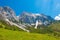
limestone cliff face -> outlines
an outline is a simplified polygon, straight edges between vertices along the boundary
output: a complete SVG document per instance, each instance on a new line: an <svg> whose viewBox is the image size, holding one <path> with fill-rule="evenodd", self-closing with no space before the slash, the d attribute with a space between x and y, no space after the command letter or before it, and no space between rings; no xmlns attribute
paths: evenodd
<svg viewBox="0 0 60 40"><path fill-rule="evenodd" d="M47 25L51 23L54 19L52 17L39 13L34 13L22 12L20 16L19 15L20 21L21 19L24 23L31 24L35 24L36 22L37 20L39 25L40 23L40 21L43 25Z"/></svg>
<svg viewBox="0 0 60 40"><path fill-rule="evenodd" d="M0 7L0 14L5 18L9 19L11 21L19 21L15 14L15 13L10 7L6 6L4 7Z"/></svg>

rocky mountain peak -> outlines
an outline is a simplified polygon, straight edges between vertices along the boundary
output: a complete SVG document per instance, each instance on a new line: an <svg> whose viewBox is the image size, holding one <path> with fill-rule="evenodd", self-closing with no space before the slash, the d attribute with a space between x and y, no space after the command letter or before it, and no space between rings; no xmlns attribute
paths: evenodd
<svg viewBox="0 0 60 40"><path fill-rule="evenodd" d="M15 14L15 13L10 7L6 6L2 7L0 7L0 14L4 15L4 17L5 17L11 21L19 21Z"/></svg>
<svg viewBox="0 0 60 40"><path fill-rule="evenodd" d="M37 20L40 21L45 25L50 24L52 21L53 20L55 20L51 17L40 13L33 13L23 12L22 15L18 16L20 17L20 21L21 19L24 23L33 24L34 23L35 24ZM38 24L39 24L39 23L38 22ZM45 23L46 23L47 24L45 24Z"/></svg>

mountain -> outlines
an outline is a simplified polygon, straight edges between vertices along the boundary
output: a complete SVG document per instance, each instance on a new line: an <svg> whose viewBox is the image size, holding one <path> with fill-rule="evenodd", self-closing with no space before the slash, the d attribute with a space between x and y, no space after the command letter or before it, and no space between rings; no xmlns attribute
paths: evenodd
<svg viewBox="0 0 60 40"><path fill-rule="evenodd" d="M24 23L32 25L39 25L37 24L42 25L47 25L51 23L54 19L52 17L42 14L38 13L34 13L22 12L20 16L19 15L19 19L23 21Z"/></svg>
<svg viewBox="0 0 60 40"><path fill-rule="evenodd" d="M15 14L15 13L10 7L6 6L2 7L0 7L0 15L2 12L2 16L3 16L11 21L17 21L18 22L19 21Z"/></svg>
<svg viewBox="0 0 60 40"><path fill-rule="evenodd" d="M14 36L19 36L20 39L20 36L25 36L24 38L21 37L23 40L24 38L26 39L27 37L26 35L28 35L28 39L31 40L32 38L30 35L33 35L34 36L33 38L35 38L35 36L38 36L39 35L38 39L40 39L40 36L42 36L42 40L47 39L48 40L51 35L52 38L49 39L51 39L54 38L55 39L56 38L56 40L60 40L60 21L57 21L53 19L53 18L47 15L41 14L40 13L29 13L29 12L22 12L20 16L16 16L14 11L13 11L14 10L7 6L4 6L4 7L0 7L0 38L1 40L5 40L5 39L7 40L6 38L10 38L11 39L11 37L14 39L17 40L18 38ZM19 36L19 34L23 34ZM57 16L60 17L60 15ZM30 33L27 33L27 32L30 32ZM35 34L35 33L38 33L38 34ZM8 37L8 36L11 36L11 37ZM13 38L13 36L15 37L15 38ZM26 31L25 33L24 31ZM11 34L12 32L13 34ZM16 33L18 33L18 35ZM49 38L47 39L47 37ZM15 39L15 38L17 38L17 39ZM5 34L2 34L5 33ZM56 18L58 18L56 17ZM30 33L32 33L30 34ZM45 34L47 34L45 35ZM4 35L6 35L4 36ZM46 36L48 36L46 37ZM5 38L5 37L7 37ZM36 39L37 40L37 38ZM19 33L18 32L19 32ZM10 33L10 34L9 33ZM8 34L9 34L9 35ZM14 35L13 35L14 34ZM13 36L12 36L13 35ZM45 36L45 37L44 37ZM52 36L53 36L53 37ZM26 37L26 38L25 38ZM30 37L31 37L31 38ZM44 37L44 38L43 38ZM4 39L5 38L5 39ZM34 40L35 40L35 39Z"/></svg>
<svg viewBox="0 0 60 40"><path fill-rule="evenodd" d="M15 13L10 7L6 6L2 7L0 7L0 20L2 20L7 21L5 22L11 25L14 25L23 30L28 32L28 30L27 30L23 27L27 27L25 26L26 25L20 24L19 19L15 14Z"/></svg>
<svg viewBox="0 0 60 40"><path fill-rule="evenodd" d="M17 26L19 28L23 29L23 30L28 32L30 31L25 28L29 26L30 27L33 25L35 25L34 28L35 26L35 30L39 25L43 25L46 26L50 24L51 24L54 19L52 17L42 14L38 13L34 13L22 12L20 16L16 16L14 11L12 11L14 10L7 6L3 6L5 7L0 7L0 20L3 20L7 22L8 24Z"/></svg>

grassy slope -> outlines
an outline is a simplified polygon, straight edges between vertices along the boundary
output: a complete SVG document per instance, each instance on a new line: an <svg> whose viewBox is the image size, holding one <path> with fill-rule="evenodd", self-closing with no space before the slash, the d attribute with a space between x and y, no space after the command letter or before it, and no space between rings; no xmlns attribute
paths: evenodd
<svg viewBox="0 0 60 40"><path fill-rule="evenodd" d="M1 28L0 29L0 40L58 40L60 39L53 37L55 36L49 36L46 34L42 34L30 33L25 32L21 31L14 31Z"/></svg>

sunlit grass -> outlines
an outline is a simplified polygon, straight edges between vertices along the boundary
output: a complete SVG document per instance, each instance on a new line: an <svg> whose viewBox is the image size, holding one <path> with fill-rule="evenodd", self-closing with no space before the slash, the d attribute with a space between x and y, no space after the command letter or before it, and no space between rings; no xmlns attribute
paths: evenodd
<svg viewBox="0 0 60 40"><path fill-rule="evenodd" d="M41 34L33 33L29 33L21 31L14 31L1 28L0 29L0 40L60 40L60 39L53 37L55 36L50 36L47 34Z"/></svg>

